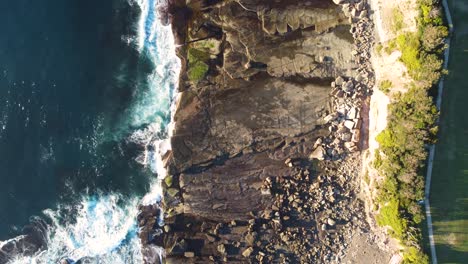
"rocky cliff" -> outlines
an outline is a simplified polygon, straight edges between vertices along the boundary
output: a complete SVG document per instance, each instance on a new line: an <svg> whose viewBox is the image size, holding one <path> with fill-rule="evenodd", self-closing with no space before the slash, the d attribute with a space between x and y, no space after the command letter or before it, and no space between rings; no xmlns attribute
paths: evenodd
<svg viewBox="0 0 468 264"><path fill-rule="evenodd" d="M165 226L161 229L155 229L154 210L142 208L139 220L144 244L161 244L166 250L169 263L203 263L207 262L324 263L339 262L344 256L350 240L355 232L365 232L367 229L360 202L356 197L359 181L361 137L366 135L365 105L373 83L373 74L368 61L372 38L372 24L368 17L368 6L364 1L286 0L224 0L189 1L175 0L168 10L180 47L178 51L185 65L179 89L182 94L175 115L176 127L171 141L173 152L165 157L170 174L166 179Z"/></svg>

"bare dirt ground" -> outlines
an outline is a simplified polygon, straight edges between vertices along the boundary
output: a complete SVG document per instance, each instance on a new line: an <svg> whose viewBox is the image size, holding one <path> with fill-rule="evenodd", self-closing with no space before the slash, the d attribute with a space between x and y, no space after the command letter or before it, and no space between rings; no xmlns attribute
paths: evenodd
<svg viewBox="0 0 468 264"><path fill-rule="evenodd" d="M395 21L395 12L401 14L402 26L400 32L414 32L417 30L416 19L418 12L416 6L416 0L399 0L395 1L369 0L373 11L373 19L375 24L376 36L376 45L382 45L382 47L386 47L389 41L397 37L397 34L393 28ZM399 61L402 52L396 50L388 53L384 49L379 52L375 51L372 57L376 78L377 90L381 82L385 80L391 81L392 87L390 93L405 92L407 86L411 81L408 75L406 67Z"/></svg>
<svg viewBox="0 0 468 264"><path fill-rule="evenodd" d="M390 253L383 253L382 249L376 244L374 239L370 238L367 234L356 234L353 238L348 250L350 253L343 259L342 264L352 264L356 263L365 264L386 263L390 263L392 256Z"/></svg>

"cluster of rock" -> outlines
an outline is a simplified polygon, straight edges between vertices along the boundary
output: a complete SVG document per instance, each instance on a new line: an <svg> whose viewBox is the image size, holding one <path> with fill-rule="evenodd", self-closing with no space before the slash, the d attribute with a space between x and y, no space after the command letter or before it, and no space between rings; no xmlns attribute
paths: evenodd
<svg viewBox="0 0 468 264"><path fill-rule="evenodd" d="M338 76L331 84L332 89L331 94L333 98L333 111L323 119L331 133L326 137L318 139L314 146L314 150L310 157L321 160L328 159L337 160L345 158L348 153L359 151L361 139L361 128L363 121L363 117L361 113L363 105L370 94L375 81L372 66L370 60L370 52L373 41L373 26L372 22L368 17L368 13L369 7L365 1L356 1L334 0L335 3L340 4L344 12L352 23L350 31L353 35L355 42L354 49L352 53L357 63L356 73L354 77L348 77Z"/></svg>
<svg viewBox="0 0 468 264"><path fill-rule="evenodd" d="M0 264L7 263L20 256L31 256L39 250L43 250L47 248L47 234L48 232L47 223L43 220L37 217L31 219L29 224L24 227L22 231L23 235L14 238L3 242L0 241Z"/></svg>
<svg viewBox="0 0 468 264"><path fill-rule="evenodd" d="M296 259L288 259L295 263L339 263L347 246L347 242L354 231L367 228L363 221L357 221L363 217L362 206L355 198L355 192L356 188L354 179L358 174L354 167L349 165L357 161L359 157L355 155L338 167L332 162L326 162L320 165L320 174L308 168L297 166L290 160L286 160L287 166L294 166L294 173L289 177L272 179L267 179L266 184L274 195L274 202L270 210L265 210L262 215L266 217L269 228L279 234L280 240L274 242L292 253ZM271 255L269 261L275 260L275 255Z"/></svg>

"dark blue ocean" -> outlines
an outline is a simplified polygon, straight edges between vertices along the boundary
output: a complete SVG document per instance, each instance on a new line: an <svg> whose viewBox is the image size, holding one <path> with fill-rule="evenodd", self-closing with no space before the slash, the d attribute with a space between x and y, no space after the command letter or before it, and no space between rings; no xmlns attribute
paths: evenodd
<svg viewBox="0 0 468 264"><path fill-rule="evenodd" d="M135 231L136 206L144 195L152 191L158 159L159 140L166 137L179 66L174 50L170 27L161 25L157 17L157 2L150 0L16 0L0 2L0 23L1 27L0 46L0 242L19 235L32 216L42 217L50 226L50 245L46 256L17 260L29 263L56 261L58 256L73 252L77 258L85 256L103 256L112 255L113 263L131 263L130 258L137 259L134 245L121 246L123 242L137 245L137 241L127 242ZM93 249L98 243L103 248ZM96 235L85 233L93 230ZM104 246L101 240L109 244Z"/></svg>

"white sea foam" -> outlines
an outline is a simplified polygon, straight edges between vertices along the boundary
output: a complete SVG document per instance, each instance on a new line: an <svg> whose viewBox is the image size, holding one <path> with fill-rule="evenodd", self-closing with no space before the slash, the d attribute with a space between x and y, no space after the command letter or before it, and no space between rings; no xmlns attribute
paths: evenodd
<svg viewBox="0 0 468 264"><path fill-rule="evenodd" d="M132 120L134 126L138 127L145 124L149 124L144 128L134 132L131 137L133 142L137 142L141 145L145 147L145 154L139 159L144 165L148 167L159 176L152 185L151 191L147 194L143 200L145 204L160 200L162 196L162 191L160 186L160 182L166 175L166 171L163 163L162 158L170 149L170 144L169 139L172 134L173 124L173 114L175 111L175 104L177 97L178 76L181 68L181 63L176 54L175 42L171 26L162 24L158 16L158 6L166 4L164 0L157 1L153 0L135 0L142 10L143 10L139 25L139 47L141 52L149 57L154 65L154 71L148 78L149 88L143 92L141 99L136 104L132 112L133 116ZM145 25L141 21L146 21Z"/></svg>
<svg viewBox="0 0 468 264"><path fill-rule="evenodd" d="M142 257L140 243L137 233L136 218L138 211L137 206L139 202L137 198L122 197L116 194L109 195L83 196L79 204L71 206L61 206L56 211L48 210L44 212L52 223L47 236L47 249L31 257L19 257L10 263L55 263L64 258L76 261L86 258L99 258L99 263L142 263ZM69 221L72 213L75 221Z"/></svg>
<svg viewBox="0 0 468 264"><path fill-rule="evenodd" d="M159 20L157 9L159 5L167 3L162 0L129 0L131 4L137 4L142 11L138 24L137 48L141 55L150 58L154 66L154 70L147 80L148 86L137 90L138 95L130 110L131 126L141 128L130 135L129 140L144 147L145 151L138 160L158 176L152 178L150 190L142 199L138 197L122 197L117 194L112 194L92 196L83 195L74 206L61 205L57 210L46 210L45 213L52 223L47 234L47 249L30 257L19 256L10 263L56 263L62 259L67 258L73 261L90 258L102 264L113 263L143 263L140 240L137 235L138 229L136 222L138 204L148 205L162 202L163 196L161 182L166 175L162 157L171 149L169 140L174 126L173 117L178 96L176 91L180 66L180 61L175 52L175 43L171 27L162 25ZM150 248L162 258L164 251L161 247ZM159 224L163 225L163 211L159 218ZM97 145L99 136L92 139ZM74 220L70 221L71 214Z"/></svg>

